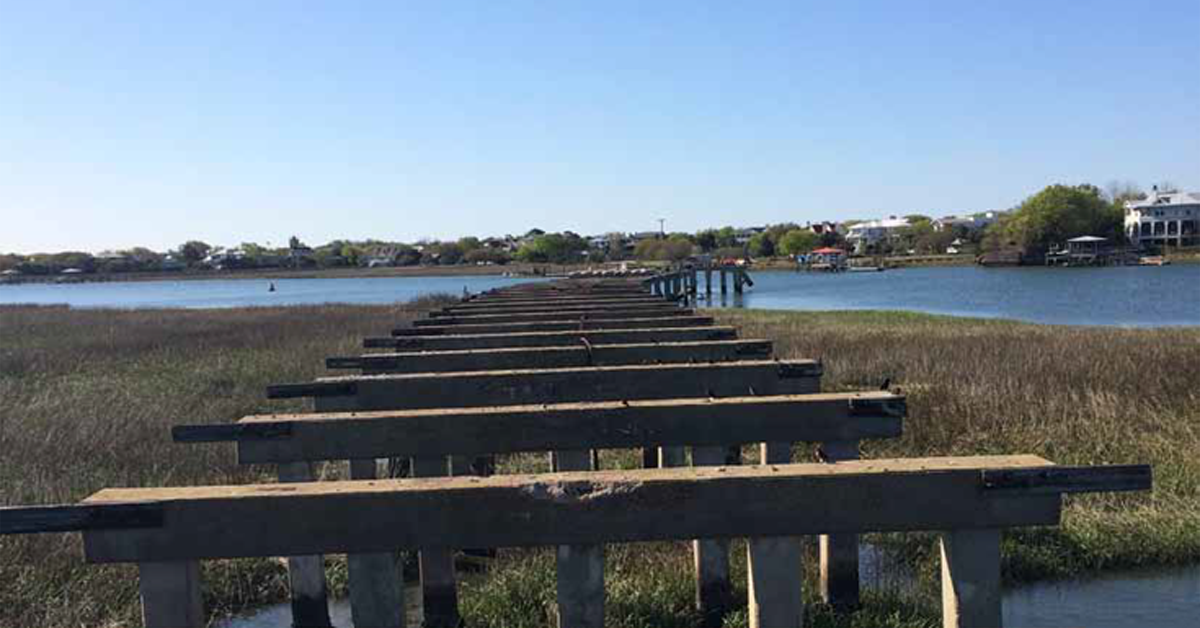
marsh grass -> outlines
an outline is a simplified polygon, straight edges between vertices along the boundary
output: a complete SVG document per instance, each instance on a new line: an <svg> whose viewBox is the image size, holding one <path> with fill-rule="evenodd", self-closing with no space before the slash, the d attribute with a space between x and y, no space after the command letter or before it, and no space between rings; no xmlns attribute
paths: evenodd
<svg viewBox="0 0 1200 628"><path fill-rule="evenodd" d="M1154 494L1070 498L1062 528L1013 531L1004 537L1005 574L1009 582L1070 575L1111 568L1200 562L1200 329L1131 330L1053 327L897 313L795 313L719 311L721 321L742 326L742 336L772 338L781 357L821 357L826 364L826 390L877 388L886 377L910 395L904 438L864 444L871 457L1032 452L1065 464L1148 462L1155 464ZM75 310L59 307L0 307L0 504L67 503L104 487L273 482L271 468L237 466L232 448L219 445L174 445L168 428L179 423L225 423L249 413L301 409L299 402L266 401L265 385L322 376L324 357L357 353L361 340L415 315L409 306L326 306L224 310ZM138 624L136 570L131 566L85 566L77 534L0 538L0 626L105 626ZM690 549L685 542L609 546L607 582L610 626L694 626ZM471 626L551 625L554 596L553 553L547 549L504 550L489 573L465 578L461 594L463 613ZM815 548L806 540L808 626L938 626L932 535L873 535L873 539L913 566L920 582L917 593L869 590L863 610L848 616L837 616L815 599ZM204 562L206 604L213 618L286 598L286 573L278 560L251 559ZM503 459L503 472L545 470L545 456L529 454ZM744 546L735 541L732 556L736 598L745 603ZM345 561L330 556L328 573L333 593L345 595ZM605 452L607 468L637 466L636 452ZM744 611L727 617L727 627L746 626ZM325 465L325 477L339 476L340 465Z"/></svg>

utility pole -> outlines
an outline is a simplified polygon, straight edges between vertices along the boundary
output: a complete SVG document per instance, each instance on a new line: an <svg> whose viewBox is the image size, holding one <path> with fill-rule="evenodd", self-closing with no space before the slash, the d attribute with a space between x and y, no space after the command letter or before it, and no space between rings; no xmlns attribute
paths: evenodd
<svg viewBox="0 0 1200 628"><path fill-rule="evenodd" d="M660 238L665 239L665 219L659 217L658 221L660 224Z"/></svg>

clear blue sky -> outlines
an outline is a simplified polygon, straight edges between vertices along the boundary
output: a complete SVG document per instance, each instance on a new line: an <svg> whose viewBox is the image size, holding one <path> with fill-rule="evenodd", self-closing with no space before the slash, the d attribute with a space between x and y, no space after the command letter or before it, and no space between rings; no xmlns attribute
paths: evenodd
<svg viewBox="0 0 1200 628"><path fill-rule="evenodd" d="M194 238L228 246L247 240L281 245L292 233L313 244L336 238L417 239L569 229L584 233L654 229L662 216L669 230L914 213L938 214L1007 208L1048 183L1134 181L1145 187L1164 179L1190 190L1200 189L1200 0L1133 2L704 2L500 2L100 1L0 0L0 251L95 250L143 245L163 249Z"/></svg>

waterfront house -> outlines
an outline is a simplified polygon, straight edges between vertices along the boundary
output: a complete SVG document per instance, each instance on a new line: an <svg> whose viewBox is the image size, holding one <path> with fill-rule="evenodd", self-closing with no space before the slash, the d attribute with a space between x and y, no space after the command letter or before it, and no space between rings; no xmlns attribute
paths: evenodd
<svg viewBox="0 0 1200 628"><path fill-rule="evenodd" d="M907 219L892 216L887 219L862 222L850 226L846 236L846 241L855 247L855 250L860 252L873 245L896 238L901 233L901 229L911 226Z"/></svg>
<svg viewBox="0 0 1200 628"><path fill-rule="evenodd" d="M803 259L809 270L839 271L846 269L848 256L846 251L841 249L830 247L826 247L813 250Z"/></svg>
<svg viewBox="0 0 1200 628"><path fill-rule="evenodd" d="M1159 192L1157 186L1144 200L1126 201L1124 225L1129 242L1139 247L1154 246L1188 246L1200 244L1200 193L1170 192Z"/></svg>
<svg viewBox="0 0 1200 628"><path fill-rule="evenodd" d="M1081 266L1105 265L1114 259L1106 238L1095 236L1085 235L1068 240L1065 248L1047 252L1046 259L1046 265Z"/></svg>

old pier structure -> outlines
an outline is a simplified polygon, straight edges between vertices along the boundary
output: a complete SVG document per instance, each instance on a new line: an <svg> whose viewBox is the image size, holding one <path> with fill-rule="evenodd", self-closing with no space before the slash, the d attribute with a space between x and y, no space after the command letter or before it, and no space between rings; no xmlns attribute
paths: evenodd
<svg viewBox="0 0 1200 628"><path fill-rule="evenodd" d="M323 554L347 554L354 625L396 627L406 625L398 550L418 551L425 626L459 626L454 557L456 549L557 545L557 623L564 628L604 625L604 544L661 540L692 540L696 604L705 625L718 627L733 603L729 564L730 538L747 538L749 623L760 628L802 626L800 535L819 535L820 595L838 608L858 605L858 535L869 531L940 531L944 626L992 628L1000 625L1000 531L1010 527L1056 525L1064 493L1149 489L1151 470L1147 466L1063 467L1032 455L859 460L859 441L900 436L906 397L894 391L821 393L822 364L809 359L774 359L771 340L739 337L736 330L679 304L698 287L694 268L639 281L577 281L525 284L472 296L386 335L364 339L364 347L383 351L328 359L327 367L360 372L268 388L269 398L312 398L312 412L248 416L226 425L178 425L172 435L180 443L231 442L241 463L276 465L279 484L161 488L110 488L72 505L15 507L0 509L0 534L82 531L88 562L138 564L145 626L205 626L199 560L261 556L288 557L295 626L329 625ZM547 453L547 473L485 476L492 457L530 451ZM641 448L646 469L599 470L606 449ZM348 462L350 481L317 482L314 465ZM703 269L710 294L713 272L732 277L735 293L748 279L742 268ZM797 460L795 443L818 443L820 460ZM758 443L754 459L742 461L742 446ZM405 467L409 477L388 477Z"/></svg>

